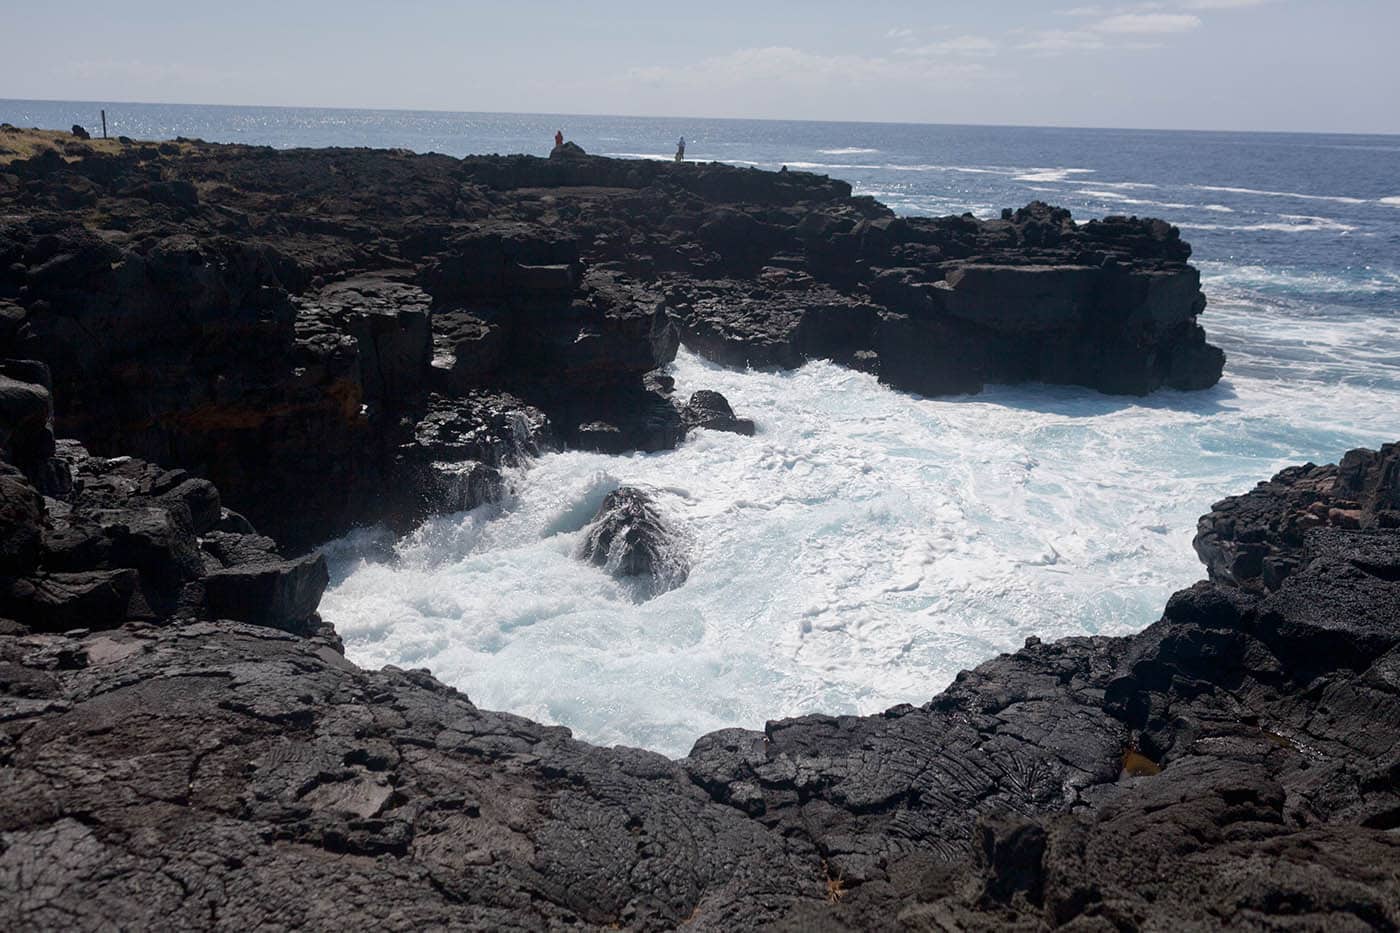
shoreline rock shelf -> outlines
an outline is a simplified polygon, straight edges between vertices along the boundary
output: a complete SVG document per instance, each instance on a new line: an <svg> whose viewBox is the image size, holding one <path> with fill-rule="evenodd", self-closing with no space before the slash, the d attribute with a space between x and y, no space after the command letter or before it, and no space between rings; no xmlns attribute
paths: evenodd
<svg viewBox="0 0 1400 933"><path fill-rule="evenodd" d="M727 362L785 367L825 355L915 391L974 391L985 378L1061 379L1117 392L1212 385L1222 361L1194 322L1203 305L1187 246L1161 222L1123 219L1080 225L1040 204L997 220L900 220L839 182L805 174L573 158L448 158L355 150L280 152L187 142L84 151L79 143L0 167L0 886L4 928L599 929L1044 929L1400 927L1400 476L1395 445L1289 471L1203 516L1196 545L1211 578L1172 596L1160 621L1136 636L1037 641L967 672L930 701L869 716L808 716L701 736L686 759L577 742L567 730L481 709L425 671L357 669L316 611L327 568L295 549L352 521L414 519L500 495L503 468L562 443L607 450L666 449L693 429L752 431L715 392L676 401L660 372L679 340ZM654 573L673 536L637 490L620 490L595 518L593 559L630 575Z"/></svg>
<svg viewBox="0 0 1400 933"><path fill-rule="evenodd" d="M678 341L724 364L791 367L818 356L875 373L892 387L929 394L976 392L987 381L1077 383L1112 393L1205 388L1219 380L1224 354L1205 343L1199 278L1176 228L1155 219L1108 218L1077 225L1064 210L1037 203L997 218L901 218L843 182L807 173L599 158L472 157L465 159L365 149L277 150L184 140L156 145L70 141L0 166L0 350L5 358L42 361L53 379L57 431L102 456L136 456L213 480L230 504L287 546L306 547L369 521L405 522L439 504L383 495L387 489L418 488L422 462L452 460L423 449L422 422L453 408L469 422L483 393L508 393L558 443L613 452L668 449L683 439L687 423L646 377L673 357ZM487 404L477 432L483 470L499 467L515 440L497 434L499 404ZM15 152L25 131L3 130Z"/></svg>

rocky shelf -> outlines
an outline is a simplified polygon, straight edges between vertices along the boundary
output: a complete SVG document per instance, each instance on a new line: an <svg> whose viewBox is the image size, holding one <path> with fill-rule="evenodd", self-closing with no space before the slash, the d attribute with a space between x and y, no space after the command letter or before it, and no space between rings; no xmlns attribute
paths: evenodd
<svg viewBox="0 0 1400 933"><path fill-rule="evenodd" d="M1337 467L1296 467L1203 517L1197 543L1211 578L1173 596L1161 620L1137 636L1037 642L967 672L927 703L865 717L809 716L701 736L686 759L575 742L567 730L481 709L425 671L357 669L316 611L327 568L301 546L360 520L402 522L498 496L502 467L560 443L604 450L667 449L695 429L753 430L712 392L675 402L659 372L679 342L733 364L783 367L826 356L914 392L976 391L984 381L1046 380L1131 392L1213 385L1224 361L1195 323L1205 301L1174 228L1128 217L1077 225L1062 211L1036 204L997 221L900 219L836 181L804 174L587 158L452 158L357 150L285 152L191 142L103 146L67 141L0 167L0 892L6 929L233 928L1044 929L1397 929L1400 917L1400 445L1349 453ZM599 510L588 556L618 571L656 572L658 546L610 532L619 515L650 513L631 492Z"/></svg>
<svg viewBox="0 0 1400 933"><path fill-rule="evenodd" d="M671 359L679 341L711 358L736 365L791 367L818 356L870 371L894 387L924 393L974 393L986 382L1057 381L1125 393L1207 388L1219 380L1224 360L1196 321L1206 302L1178 230L1160 221L1117 216L1077 225L1066 211L1037 203L986 222L972 217L902 218L839 181L806 173L576 156L468 158L350 149L284 151L183 141L154 145L72 140L37 149L32 132L0 127L0 357L42 362L53 390L56 430L103 456L128 455L187 470L216 483L230 505L285 544L308 547L369 519L411 521L425 511L460 506L492 487L491 473L526 450L556 442L608 451L670 449L687 430L679 409L645 375ZM474 482L434 474L436 463L480 463Z"/></svg>

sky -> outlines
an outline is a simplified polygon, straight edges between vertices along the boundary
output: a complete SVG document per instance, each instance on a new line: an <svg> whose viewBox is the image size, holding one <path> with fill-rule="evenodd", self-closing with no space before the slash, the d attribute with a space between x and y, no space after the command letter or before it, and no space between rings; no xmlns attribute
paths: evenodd
<svg viewBox="0 0 1400 933"><path fill-rule="evenodd" d="M1400 133L1400 0L1170 0L1085 5L1078 0L803 0L717 0L444 2L440 0L245 0L241 2L0 0L7 47L0 59L0 98L558 113L1193 129Z"/></svg>

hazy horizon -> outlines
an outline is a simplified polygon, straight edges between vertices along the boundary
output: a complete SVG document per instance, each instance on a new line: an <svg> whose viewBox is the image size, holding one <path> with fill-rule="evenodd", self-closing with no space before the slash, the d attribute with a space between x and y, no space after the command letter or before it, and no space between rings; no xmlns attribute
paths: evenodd
<svg viewBox="0 0 1400 933"><path fill-rule="evenodd" d="M933 127L970 127L986 129L1027 129L1119 132L1272 135L1320 135L1400 137L1400 132L1332 130L1252 129L1232 129L1185 126L1178 127L1112 126L1043 123L937 122L909 120L881 120L768 117L736 117L708 114L591 113L587 112L484 110L459 110L418 107L362 107L333 105L209 103L179 100L90 100L47 98L0 98L0 103L81 104L103 107L124 106L215 107L233 109L270 109L274 110L409 113L459 115L557 117L564 119L601 119L616 118L646 120L698 121L771 122L928 126ZM64 127L33 127L39 129L68 129Z"/></svg>
<svg viewBox="0 0 1400 933"><path fill-rule="evenodd" d="M935 10L913 0L877 0L859 5L829 0L751 6L730 0L683 8L622 0L592 10L545 0L523 0L506 8L417 0L389 7L360 0L313 0L293 5L252 0L236 8L192 9L168 0L137 0L116 9L88 0L55 8L31 6L12 12L14 46L0 62L0 88L9 100L142 103L707 119L746 119L1103 129L1400 134L1400 65L1388 40L1400 30L1400 4L1382 0L1348 0L1324 6L1303 0L1180 0L1098 5L1007 0L1001 4L957 3Z"/></svg>

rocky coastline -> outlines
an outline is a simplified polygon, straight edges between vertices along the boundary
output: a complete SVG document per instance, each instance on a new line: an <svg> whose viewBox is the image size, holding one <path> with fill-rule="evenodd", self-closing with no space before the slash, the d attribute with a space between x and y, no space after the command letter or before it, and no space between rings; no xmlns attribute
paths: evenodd
<svg viewBox="0 0 1400 933"><path fill-rule="evenodd" d="M576 742L566 730L479 708L425 671L357 669L317 610L327 566L305 547L363 521L413 522L500 496L503 468L561 444L614 452L671 449L692 430L754 431L716 392L676 400L662 367L681 343L730 365L791 367L818 356L868 371L907 392L976 392L985 382L1049 381L1129 393L1213 386L1225 361L1196 322L1206 303L1175 227L1132 217L1075 224L1065 211L1037 203L994 220L900 218L841 182L802 173L598 159L563 149L551 157L449 157L363 150L280 151L186 141L108 146L56 137L31 156L32 133L1 127L0 200L0 918L7 928L418 928L863 929L1400 929L1400 445L1349 453L1336 467L1295 467L1203 516L1196 544L1210 578L1172 597L1160 621L1134 637L1036 641L964 674L929 702L867 717L814 715L701 736L686 759ZM683 585L685 570L640 492L621 490L596 515L582 558L658 586Z"/></svg>

